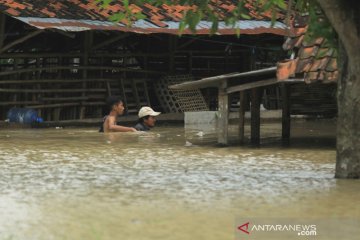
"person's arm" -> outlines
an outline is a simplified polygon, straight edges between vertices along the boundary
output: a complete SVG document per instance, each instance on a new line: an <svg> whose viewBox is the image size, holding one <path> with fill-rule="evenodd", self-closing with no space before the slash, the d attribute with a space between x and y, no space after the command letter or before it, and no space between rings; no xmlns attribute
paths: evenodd
<svg viewBox="0 0 360 240"><path fill-rule="evenodd" d="M118 125L117 125L115 117L111 116L110 115L107 119L108 123L108 131L111 132L136 132L137 130L135 128L122 126Z"/></svg>

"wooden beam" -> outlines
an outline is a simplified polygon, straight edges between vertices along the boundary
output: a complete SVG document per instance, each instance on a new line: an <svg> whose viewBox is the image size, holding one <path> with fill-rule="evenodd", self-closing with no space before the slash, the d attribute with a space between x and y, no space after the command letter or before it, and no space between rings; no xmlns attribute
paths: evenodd
<svg viewBox="0 0 360 240"><path fill-rule="evenodd" d="M17 89L8 89L0 88L0 92L17 93L57 93L68 92L66 93L75 92L85 92L83 91L90 92L106 92L106 89L25 89L21 88Z"/></svg>
<svg viewBox="0 0 360 240"><path fill-rule="evenodd" d="M282 105L282 138L283 144L288 144L290 139L291 115L290 117L290 85L284 84L281 85Z"/></svg>
<svg viewBox="0 0 360 240"><path fill-rule="evenodd" d="M243 84L235 86L234 86L227 88L226 92L229 94L231 93L238 92L250 89L266 86L276 84L280 82L275 78L271 78L271 79L264 80L248 83Z"/></svg>
<svg viewBox="0 0 360 240"><path fill-rule="evenodd" d="M247 101L247 92L245 91L241 91L240 93L240 97L239 118L239 142L241 145L244 144L245 130L245 112Z"/></svg>
<svg viewBox="0 0 360 240"><path fill-rule="evenodd" d="M98 79L46 79L28 80L0 80L0 84L22 84L41 83L69 83L88 82L104 82L119 81L116 79L108 79L100 78Z"/></svg>
<svg viewBox="0 0 360 240"><path fill-rule="evenodd" d="M261 100L260 89L258 88L253 88L251 91L251 144L255 146L259 146L260 144L260 104Z"/></svg>
<svg viewBox="0 0 360 240"><path fill-rule="evenodd" d="M169 60L169 73L172 74L174 73L175 69L175 53L177 45L177 36L171 35L169 35L168 38L168 42Z"/></svg>
<svg viewBox="0 0 360 240"><path fill-rule="evenodd" d="M0 12L0 50L3 46L3 45L5 38L5 16L4 14Z"/></svg>
<svg viewBox="0 0 360 240"><path fill-rule="evenodd" d="M212 77L205 78L195 81L188 82L177 84L175 84L168 87L171 89L179 90L198 89L208 87L214 87L218 86L223 79L238 78L243 78L251 76L260 76L266 74L270 74L274 73L275 77L276 67L272 67L270 68L269 68L258 70L248 72L238 73L232 73L220 75ZM233 90L231 86L230 91L234 92L244 90L246 89L244 89L239 90L235 89Z"/></svg>
<svg viewBox="0 0 360 240"><path fill-rule="evenodd" d="M225 90L227 85L227 81L225 78L218 90L218 124L217 128L218 136L218 144L225 145L229 144L228 143L228 124L229 114L228 99L228 95Z"/></svg>
<svg viewBox="0 0 360 240"><path fill-rule="evenodd" d="M122 67L104 66L54 66L50 67L44 67L36 68L22 69L0 72L0 76L2 76L20 73L33 72L48 70L69 70L76 69L81 70L85 69L90 70L118 70L124 72L136 72L140 73L159 74L163 74L163 72L157 71L153 71L147 70L126 68Z"/></svg>
<svg viewBox="0 0 360 240"><path fill-rule="evenodd" d="M2 47L0 50L0 53L4 52L12 47L25 41L43 32L43 30L38 30L34 31L25 36L14 41L13 41L7 45Z"/></svg>
<svg viewBox="0 0 360 240"><path fill-rule="evenodd" d="M63 107L74 106L78 106L82 104L83 103L78 102L74 102L72 103L59 103L51 104L33 105L29 105L25 107L30 108L34 108L38 109L43 108L56 108ZM105 102L86 102L85 105L90 106L98 106L105 105Z"/></svg>
<svg viewBox="0 0 360 240"><path fill-rule="evenodd" d="M196 38L192 38L194 39L191 39L185 43L179 46L178 49L180 49L184 48L189 45L196 41L197 40L199 39Z"/></svg>
<svg viewBox="0 0 360 240"><path fill-rule="evenodd" d="M39 101L9 101L7 102L0 102L0 106L15 105L21 105L36 104L41 104L41 102Z"/></svg>
<svg viewBox="0 0 360 240"><path fill-rule="evenodd" d="M87 67L89 62L89 56L93 42L93 31L85 31L84 34L83 56L83 66L85 67L82 71L82 77L83 79L87 79L88 75ZM84 104L86 102L82 101L79 113L79 119L84 119L85 116L85 112L86 108ZM87 83L86 81L81 83L84 90L88 89L87 88ZM82 93L82 97L86 97L86 91L83 91Z"/></svg>
<svg viewBox="0 0 360 240"><path fill-rule="evenodd" d="M54 52L48 53L50 52L28 52L24 53L23 52L19 53L6 53L2 54L2 57L7 58L29 58L46 57L50 58L57 57L80 57L83 55L80 53L65 53L57 52L59 53ZM91 56L99 58L101 57L112 58L133 57L142 57L146 56L155 57L153 56L160 57L164 57L168 56L168 53L156 53L152 54L140 53L133 52L129 53L104 53L98 52L100 53L95 53Z"/></svg>
<svg viewBox="0 0 360 240"><path fill-rule="evenodd" d="M116 36L100 43L96 45L95 44L92 48L92 50L96 50L110 44L125 38L131 35L127 33L124 33L124 34Z"/></svg>
<svg viewBox="0 0 360 240"><path fill-rule="evenodd" d="M76 36L74 33L71 33L56 29L51 29L51 31L55 32L70 38L74 39Z"/></svg>
<svg viewBox="0 0 360 240"><path fill-rule="evenodd" d="M74 101L87 100L90 98L85 96L86 97L41 97L40 96L39 101Z"/></svg>

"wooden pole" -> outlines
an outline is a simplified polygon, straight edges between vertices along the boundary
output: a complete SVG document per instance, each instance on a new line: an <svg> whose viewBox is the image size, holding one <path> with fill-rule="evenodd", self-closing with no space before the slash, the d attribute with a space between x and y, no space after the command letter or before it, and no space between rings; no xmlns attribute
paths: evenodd
<svg viewBox="0 0 360 240"><path fill-rule="evenodd" d="M255 146L259 146L260 144L260 100L261 102L260 90L259 88L255 88L251 90L251 144Z"/></svg>
<svg viewBox="0 0 360 240"><path fill-rule="evenodd" d="M247 95L246 91L242 91L240 92L240 96L239 119L239 142L241 145L244 144L244 139L245 133L244 135L245 129L245 112L247 99Z"/></svg>
<svg viewBox="0 0 360 240"><path fill-rule="evenodd" d="M0 12L0 49L2 49L4 43L5 37L5 16L4 14Z"/></svg>
<svg viewBox="0 0 360 240"><path fill-rule="evenodd" d="M177 42L176 36L170 35L169 36L169 73L172 74L174 73L175 69L175 53Z"/></svg>
<svg viewBox="0 0 360 240"><path fill-rule="evenodd" d="M223 145L227 145L228 143L228 118L229 114L228 110L228 95L226 92L227 83L227 79L224 79L219 87L218 92L218 131L217 129L218 135L218 144Z"/></svg>
<svg viewBox="0 0 360 240"><path fill-rule="evenodd" d="M291 124L290 107L290 86L284 83L281 85L282 105L282 140L284 144L288 144L290 139L290 128Z"/></svg>
<svg viewBox="0 0 360 240"><path fill-rule="evenodd" d="M86 67L88 66L89 56L91 49L93 37L93 32L91 31L87 31L85 32L84 41L84 47L83 62L83 66ZM84 119L85 115L85 105L83 101L80 108L79 117L79 119ZM83 79L87 79L88 75L88 72L85 67L82 73L82 77ZM83 89L87 89L87 83L84 81L82 84ZM86 94L84 91L81 96L85 98Z"/></svg>
<svg viewBox="0 0 360 240"><path fill-rule="evenodd" d="M192 74L192 70L193 60L193 56L192 52L189 52L189 57L188 55L189 59L189 67L188 65L189 71L188 69L189 74Z"/></svg>

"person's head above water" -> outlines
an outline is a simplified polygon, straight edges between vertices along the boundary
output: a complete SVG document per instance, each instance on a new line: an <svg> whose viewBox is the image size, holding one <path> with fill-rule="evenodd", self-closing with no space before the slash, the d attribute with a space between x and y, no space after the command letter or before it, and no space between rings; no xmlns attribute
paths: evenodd
<svg viewBox="0 0 360 240"><path fill-rule="evenodd" d="M139 122L144 124L145 125L150 128L155 126L156 119L155 117L162 113L160 112L156 112L151 108L147 106L140 108L138 115L139 119Z"/></svg>
<svg viewBox="0 0 360 240"><path fill-rule="evenodd" d="M123 102L119 97L115 96L109 96L106 101L106 102L109 112L113 112L118 114L119 115L123 114L125 108L124 107Z"/></svg>

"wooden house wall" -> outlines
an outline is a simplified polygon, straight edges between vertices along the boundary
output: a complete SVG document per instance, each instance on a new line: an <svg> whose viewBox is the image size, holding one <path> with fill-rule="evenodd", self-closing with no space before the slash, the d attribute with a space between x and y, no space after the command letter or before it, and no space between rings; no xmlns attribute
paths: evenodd
<svg viewBox="0 0 360 240"><path fill-rule="evenodd" d="M178 36L163 34L155 34L143 35L138 34L106 31L62 32L54 30L43 30L35 36L13 46L0 53L0 119L5 120L7 111L12 107L30 107L38 110L40 116L49 121L91 118L98 118L102 116L106 97L110 95L120 95L126 102L129 114L135 114L141 105L150 104L156 108L161 107L153 90L153 83L165 75L192 74L195 79L232 72L239 72L268 67L284 57L284 53L278 50L283 40L283 37L265 34L254 36L242 35L239 39L235 36ZM38 30L7 16L3 32L5 37L0 49ZM204 92L209 104L214 100L210 89Z"/></svg>

